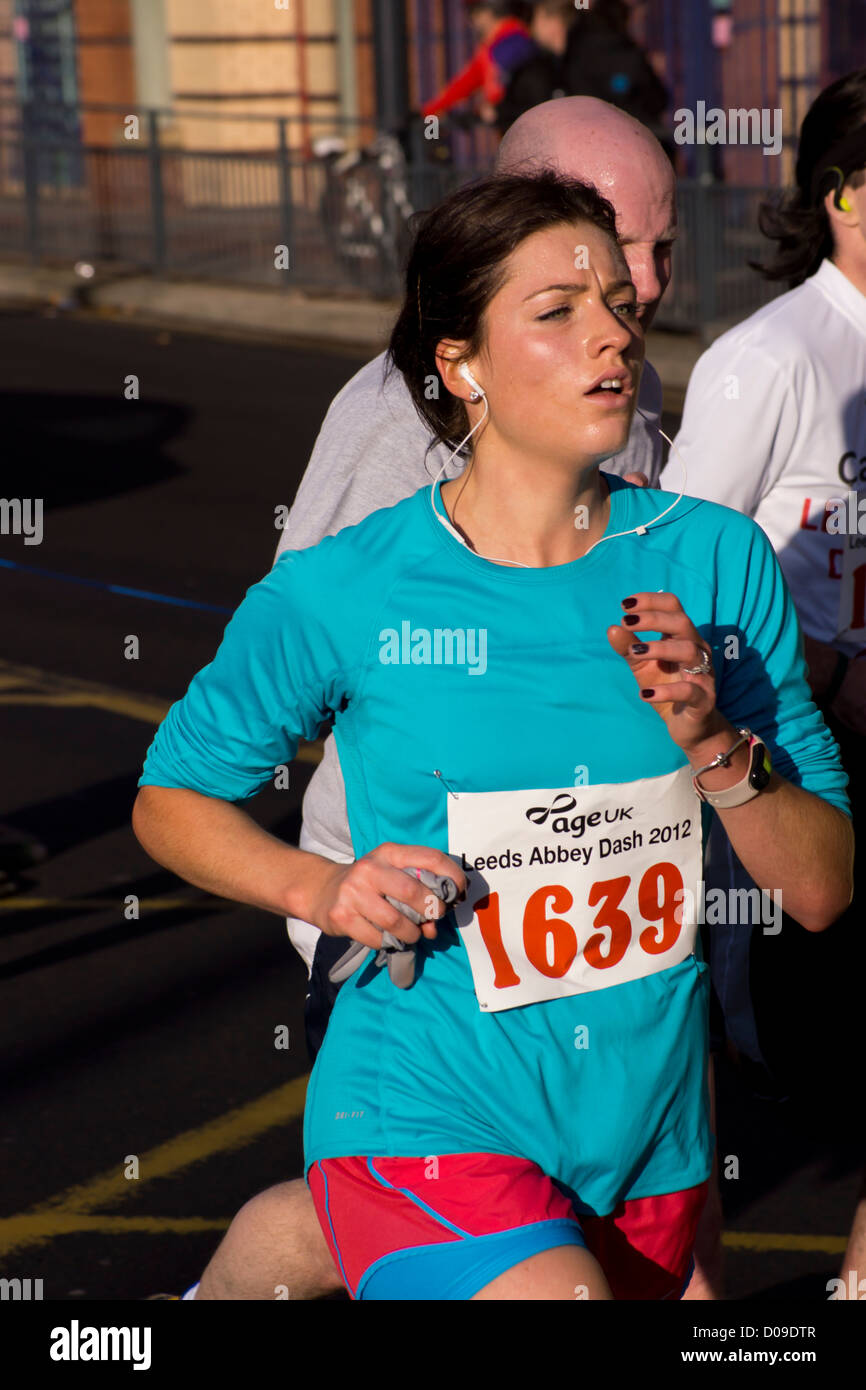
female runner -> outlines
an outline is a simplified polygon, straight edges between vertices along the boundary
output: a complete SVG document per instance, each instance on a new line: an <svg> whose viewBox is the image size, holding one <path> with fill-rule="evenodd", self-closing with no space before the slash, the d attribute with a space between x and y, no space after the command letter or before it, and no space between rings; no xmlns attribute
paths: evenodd
<svg viewBox="0 0 866 1390"><path fill-rule="evenodd" d="M461 478L422 491L303 552L290 552L246 595L216 655L165 719L149 752L133 819L140 841L159 862L206 889L379 948L385 931L415 947L414 983L403 989L371 957L342 987L310 1081L305 1120L306 1171L324 1233L351 1296L368 1299L677 1298L685 1283L712 1156L706 1097L707 977L696 929L703 827L714 810L758 886L782 892L786 911L810 932L825 929L850 901L852 842L838 752L808 694L797 619L767 539L753 522L718 505L636 488L599 469L627 438L644 352L633 287L615 236L613 209L589 187L554 173L490 178L458 191L428 215L416 238L390 353L439 439L471 438L471 460ZM292 848L260 829L240 807L333 716L357 860L344 865ZM451 876L464 898L454 913L402 868ZM420 929L387 901L390 896L423 916Z"/></svg>

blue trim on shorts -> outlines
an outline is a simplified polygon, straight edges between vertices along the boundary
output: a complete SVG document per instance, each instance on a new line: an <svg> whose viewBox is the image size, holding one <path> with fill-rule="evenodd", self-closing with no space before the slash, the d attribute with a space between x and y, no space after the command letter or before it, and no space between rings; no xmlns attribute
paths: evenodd
<svg viewBox="0 0 866 1390"><path fill-rule="evenodd" d="M347 1278L338 1244L334 1230L329 1207L329 1199L327 1174L319 1161L312 1166L318 1166L324 1185L325 1208L334 1247L337 1254L340 1274L348 1291L353 1294Z"/></svg>
<svg viewBox="0 0 866 1390"><path fill-rule="evenodd" d="M695 1268L694 1254L690 1259L689 1267L682 1286L677 1296L678 1300L682 1300L694 1274Z"/></svg>
<svg viewBox="0 0 866 1390"><path fill-rule="evenodd" d="M368 1169L381 1185L398 1192L437 1221L441 1225L464 1239L474 1239L471 1234L450 1222L408 1189L397 1188L375 1169L372 1158L368 1157L366 1161Z"/></svg>
<svg viewBox="0 0 866 1390"><path fill-rule="evenodd" d="M548 1249L569 1245L585 1248L586 1243L577 1221L566 1218L555 1218L483 1236L469 1236L453 1241L407 1248L384 1255L366 1269L359 1282L355 1296L357 1300L408 1301L465 1301L522 1260Z"/></svg>

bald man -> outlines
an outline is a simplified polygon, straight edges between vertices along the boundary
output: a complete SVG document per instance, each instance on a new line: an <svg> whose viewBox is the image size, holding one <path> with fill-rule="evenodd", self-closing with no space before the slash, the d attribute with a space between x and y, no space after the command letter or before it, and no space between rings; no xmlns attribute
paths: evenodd
<svg viewBox="0 0 866 1390"><path fill-rule="evenodd" d="M675 177L670 162L651 132L617 108L595 98L573 97L543 103L522 115L504 136L497 155L497 173L529 172L540 165L553 165L566 174L593 184L615 206L619 239L637 291L639 318L647 329L670 279L672 246L676 233ZM372 511L397 504L442 473L449 478L459 475L465 460L448 463L449 449L435 445L415 410L405 380L396 372L383 383L384 353L362 368L337 395L328 411L276 552L305 548L363 519ZM280 1296L304 1300L324 1296L343 1287L325 1243L305 1181L299 1179L259 1194L240 1211L192 1295L198 1299L271 1299ZM300 848L344 863L354 858L346 813L345 792L333 735L305 796ZM311 973L306 1013L308 1047L313 1057L321 1043L335 992L326 973L347 947L344 938L326 937L308 923L289 921L289 934ZM640 473L654 486L661 466L661 385L655 370L646 363L628 447L605 463L605 469L631 478Z"/></svg>

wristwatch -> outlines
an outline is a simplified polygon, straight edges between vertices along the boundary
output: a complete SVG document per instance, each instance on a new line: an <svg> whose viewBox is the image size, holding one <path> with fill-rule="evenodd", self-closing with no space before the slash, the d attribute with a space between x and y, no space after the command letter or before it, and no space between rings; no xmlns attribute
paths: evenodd
<svg viewBox="0 0 866 1390"><path fill-rule="evenodd" d="M716 809L731 809L744 804L759 794L769 783L772 771L770 755L764 743L747 728L738 728L739 737L726 752L718 754L710 763L697 770L692 779L695 790L700 799ZM701 786L699 779L705 773L719 766L730 766L731 757L744 743L748 743L750 754L749 768L743 778L731 787L715 792L708 791Z"/></svg>

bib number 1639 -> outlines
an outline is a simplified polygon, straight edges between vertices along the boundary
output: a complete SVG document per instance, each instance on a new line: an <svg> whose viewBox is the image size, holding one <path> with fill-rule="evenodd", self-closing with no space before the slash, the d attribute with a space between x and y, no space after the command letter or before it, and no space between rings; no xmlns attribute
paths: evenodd
<svg viewBox="0 0 866 1390"><path fill-rule="evenodd" d="M586 965L602 972L622 962L637 929L637 946L649 956L659 956L673 947L681 932L684 896L682 873L673 863L663 861L646 869L637 885L636 906L641 921L634 928L626 900L633 883L629 875L593 882L587 891L586 908L597 908L592 925L596 930L581 947L575 928L562 915L576 906L572 892L563 885L546 885L535 890L526 902L523 914L523 945L526 958L537 971L551 979L559 979L569 971L581 951ZM504 947L500 917L499 893L493 891L473 904L481 936L494 970L494 988L505 989L522 983Z"/></svg>

